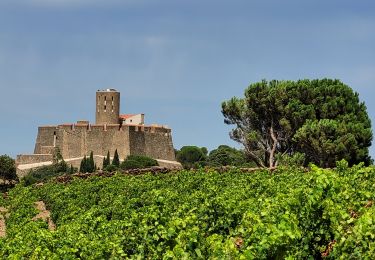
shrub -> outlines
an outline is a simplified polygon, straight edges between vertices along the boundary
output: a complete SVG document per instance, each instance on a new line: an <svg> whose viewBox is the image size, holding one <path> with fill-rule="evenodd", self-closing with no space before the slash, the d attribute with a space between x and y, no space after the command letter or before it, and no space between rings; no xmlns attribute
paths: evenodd
<svg viewBox="0 0 375 260"><path fill-rule="evenodd" d="M1 155L0 158L0 178L9 179L17 179L16 172L15 162L14 159L7 155Z"/></svg>
<svg viewBox="0 0 375 260"><path fill-rule="evenodd" d="M113 172L117 170L119 168L112 164L109 165L108 165L102 170L109 172Z"/></svg>
<svg viewBox="0 0 375 260"><path fill-rule="evenodd" d="M125 161L121 163L120 167L125 170L132 169L136 169L143 168L143 166L140 162L135 160L128 159L126 160Z"/></svg>
<svg viewBox="0 0 375 260"><path fill-rule="evenodd" d="M121 163L120 168L125 170L129 169L146 168L154 166L158 166L158 165L157 161L149 157L140 155L129 155L125 161Z"/></svg>
<svg viewBox="0 0 375 260"><path fill-rule="evenodd" d="M44 166L32 169L29 172L26 176L22 178L22 180L25 186L28 186L37 183L41 182L45 182L55 177L60 176L66 174L71 174L77 171L77 168L71 167L73 166L68 167L67 163L63 160L60 161L60 162L52 164L53 165Z"/></svg>

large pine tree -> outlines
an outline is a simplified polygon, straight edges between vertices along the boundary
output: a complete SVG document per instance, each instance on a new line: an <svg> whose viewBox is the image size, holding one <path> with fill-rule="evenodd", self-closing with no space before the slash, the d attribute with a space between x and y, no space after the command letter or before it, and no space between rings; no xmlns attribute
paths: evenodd
<svg viewBox="0 0 375 260"><path fill-rule="evenodd" d="M245 96L241 98L234 97L222 103L222 112L225 118L225 123L236 125L230 135L232 139L243 144L247 155L260 166L276 167L278 161L277 156L292 155L298 152L305 154L307 161L325 167L334 167L337 160L346 159L351 165L364 161L367 165L371 162L368 149L371 144L372 138L371 123L367 113L365 104L361 102L358 95L348 86L337 80L324 79L320 80L278 81L264 81L251 84L245 91Z"/></svg>

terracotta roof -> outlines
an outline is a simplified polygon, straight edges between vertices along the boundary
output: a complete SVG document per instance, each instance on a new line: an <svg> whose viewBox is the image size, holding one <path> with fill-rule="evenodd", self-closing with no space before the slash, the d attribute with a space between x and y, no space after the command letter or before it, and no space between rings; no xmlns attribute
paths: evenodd
<svg viewBox="0 0 375 260"><path fill-rule="evenodd" d="M137 114L125 114L118 116L121 118L119 119L124 119L122 120L130 118L136 115Z"/></svg>

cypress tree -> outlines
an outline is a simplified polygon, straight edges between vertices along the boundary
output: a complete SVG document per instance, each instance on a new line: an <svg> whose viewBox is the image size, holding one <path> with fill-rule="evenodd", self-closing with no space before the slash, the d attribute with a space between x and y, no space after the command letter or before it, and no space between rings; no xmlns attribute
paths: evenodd
<svg viewBox="0 0 375 260"><path fill-rule="evenodd" d="M80 170L78 170L82 173L86 173L87 171L87 160L86 155L85 155L81 162L80 166Z"/></svg>
<svg viewBox="0 0 375 260"><path fill-rule="evenodd" d="M87 161L87 172L91 173L95 171L96 169L94 160L93 156L93 152L91 151L89 159Z"/></svg>
<svg viewBox="0 0 375 260"><path fill-rule="evenodd" d="M102 169L105 169L109 164L110 166L110 154L108 150L107 155L107 157L105 158L103 158L103 165Z"/></svg>
<svg viewBox="0 0 375 260"><path fill-rule="evenodd" d="M119 167L120 163L119 156L116 148L114 156L112 163L112 165L115 165L113 166Z"/></svg>
<svg viewBox="0 0 375 260"><path fill-rule="evenodd" d="M102 169L103 169L107 166L106 163L107 162L106 157L103 158Z"/></svg>

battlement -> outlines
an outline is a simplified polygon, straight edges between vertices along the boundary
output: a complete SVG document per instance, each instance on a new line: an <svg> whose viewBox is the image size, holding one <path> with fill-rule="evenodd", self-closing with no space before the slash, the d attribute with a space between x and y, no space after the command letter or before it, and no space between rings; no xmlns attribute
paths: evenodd
<svg viewBox="0 0 375 260"><path fill-rule="evenodd" d="M56 130L75 131L75 130L80 131L84 130L91 131L122 131L129 130L139 132L162 133L168 133L172 131L169 127L162 125L148 125L126 124L92 124L86 123L88 124L78 123L75 124L71 123L65 123L63 124L56 125L40 126L38 129L42 131L45 130Z"/></svg>

